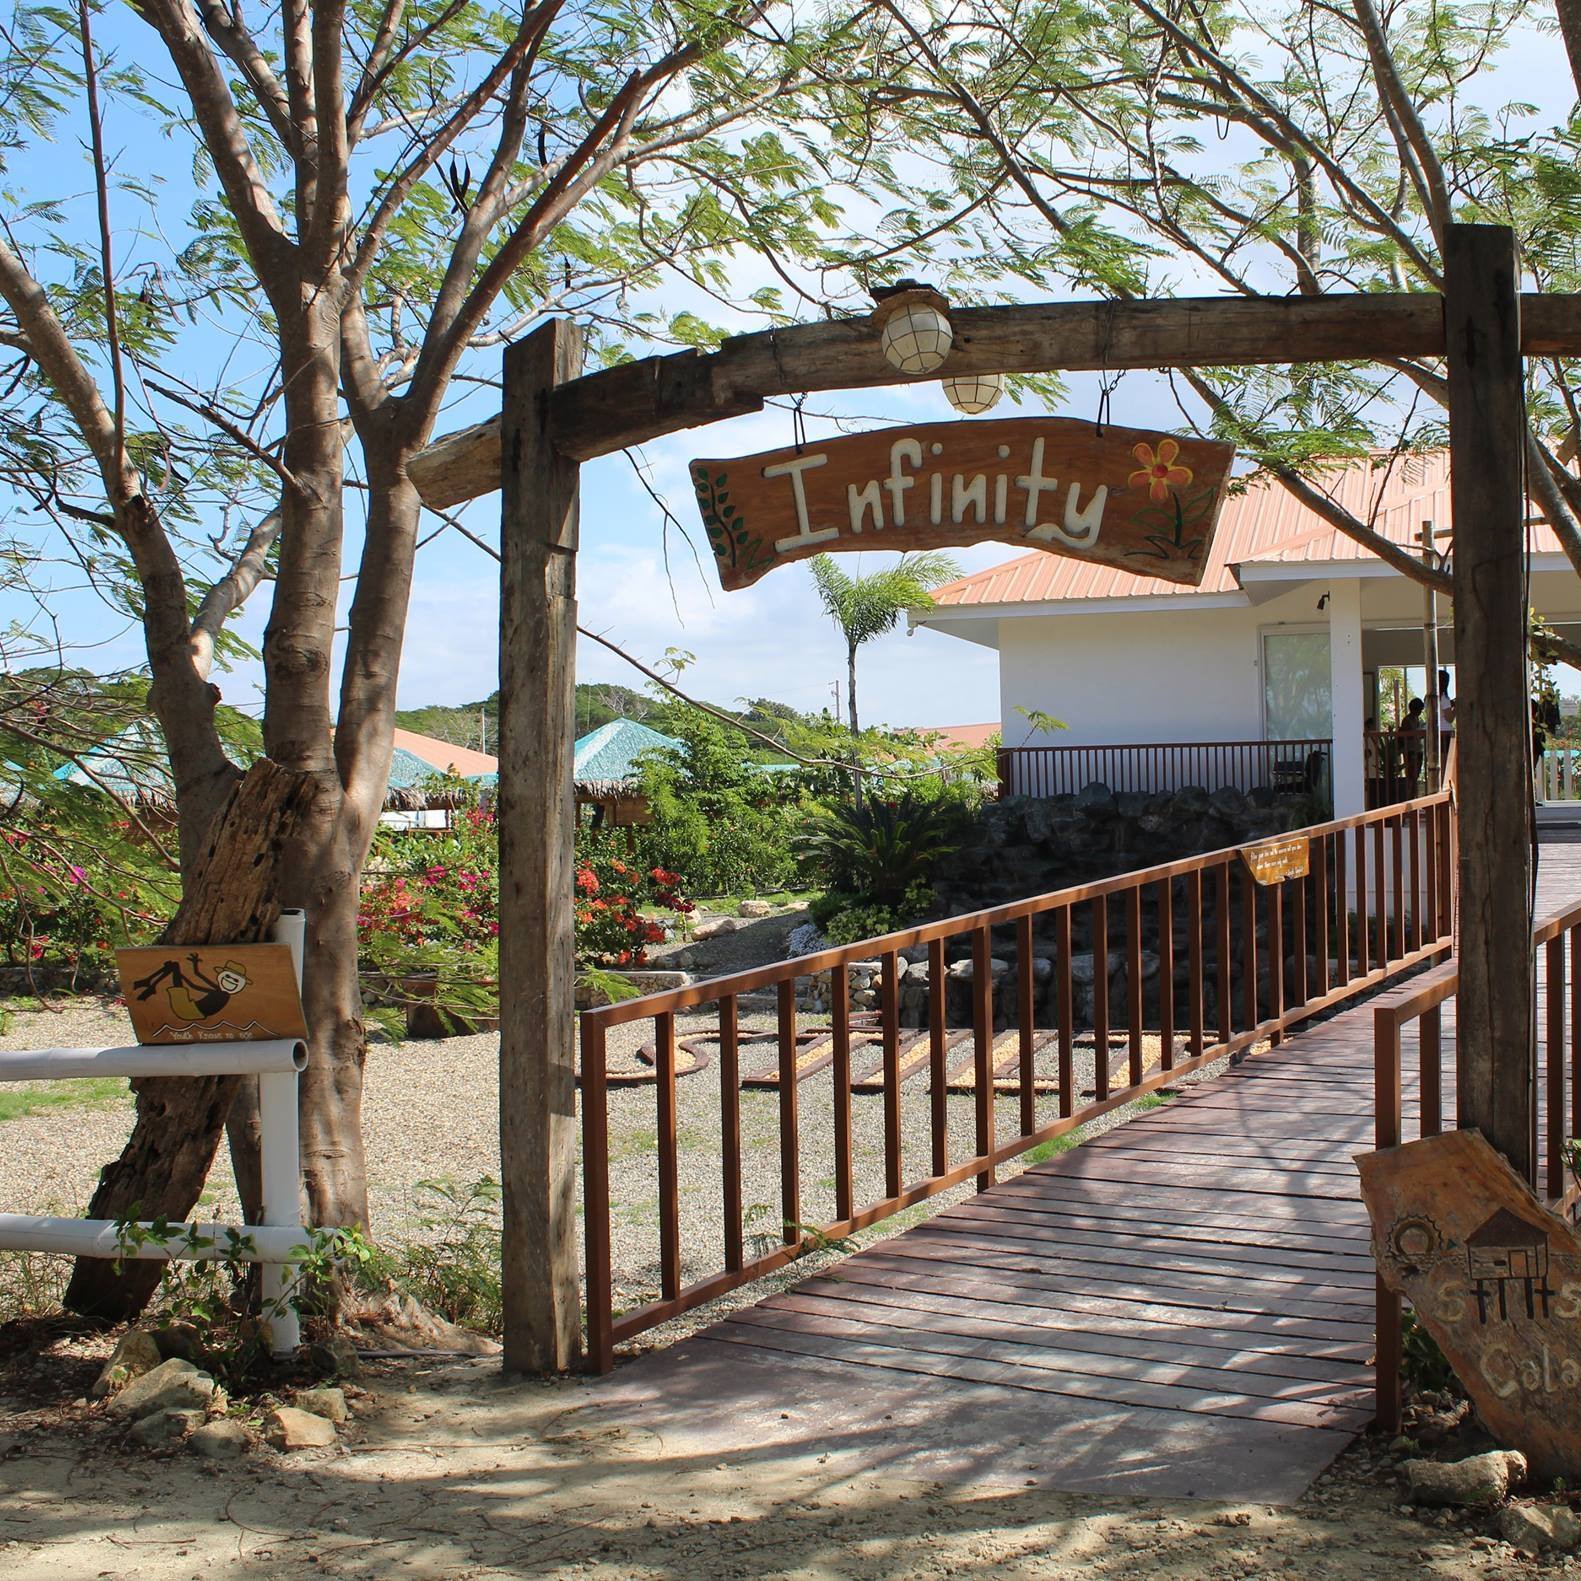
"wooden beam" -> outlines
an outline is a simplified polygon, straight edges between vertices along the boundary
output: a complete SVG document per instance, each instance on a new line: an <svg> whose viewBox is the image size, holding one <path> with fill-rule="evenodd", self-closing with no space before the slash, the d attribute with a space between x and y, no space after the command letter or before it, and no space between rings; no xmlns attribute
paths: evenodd
<svg viewBox="0 0 1581 1581"><path fill-rule="evenodd" d="M955 349L940 373L919 379L899 374L882 358L876 329L866 316L731 338L713 355L688 351L626 363L570 380L550 398L550 426L556 448L583 461L677 431L758 410L767 398L795 393L923 382L955 374L1263 364L1438 356L1444 353L1442 299L1431 292L1294 298L1172 299L1122 303L1052 303L955 309ZM445 509L492 491L499 475L500 422L497 417L435 441L410 462L409 472L427 504ZM1524 300L1522 350L1528 355L1581 355L1581 296L1531 295Z"/></svg>
<svg viewBox="0 0 1581 1581"><path fill-rule="evenodd" d="M1501 226L1452 225L1445 238L1445 320L1449 377L1454 603L1458 692L1456 716L1460 851L1457 1023L1459 1125L1477 1127L1524 1179L1535 1180L1535 1108L1530 891L1530 728L1527 680L1524 445L1525 413L1517 264L1513 231Z"/></svg>
<svg viewBox="0 0 1581 1581"><path fill-rule="evenodd" d="M501 540L499 837L500 849L500 1124L503 1200L504 1364L508 1371L564 1371L581 1355L577 1246L575 1040L573 907L575 817L572 785L579 465L556 451L548 434L549 393L580 372L582 332L568 320L552 320L505 352Z"/></svg>

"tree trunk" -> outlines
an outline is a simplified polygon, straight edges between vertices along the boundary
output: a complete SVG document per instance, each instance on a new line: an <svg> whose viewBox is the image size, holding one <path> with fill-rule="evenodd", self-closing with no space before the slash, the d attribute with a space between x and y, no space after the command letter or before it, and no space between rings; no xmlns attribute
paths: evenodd
<svg viewBox="0 0 1581 1581"><path fill-rule="evenodd" d="M863 790L860 766L859 727L857 705L857 673L856 669L857 647L856 643L848 643L848 710L851 738L851 756L853 797L858 807L862 805Z"/></svg>
<svg viewBox="0 0 1581 1581"><path fill-rule="evenodd" d="M160 939L166 944L199 946L266 941L279 914L280 853L309 802L310 782L272 762L261 759L242 778L212 824L208 846L186 884L181 905ZM236 1089L237 1077L145 1078L132 1082L138 1100L133 1131L119 1159L105 1167L88 1210L89 1217L108 1219L132 1217L185 1220L206 1181ZM70 1311L119 1320L136 1317L157 1287L163 1264L128 1260L118 1274L107 1259L78 1260L63 1302Z"/></svg>
<svg viewBox="0 0 1581 1581"><path fill-rule="evenodd" d="M1581 95L1581 0L1555 0L1555 7L1577 92Z"/></svg>

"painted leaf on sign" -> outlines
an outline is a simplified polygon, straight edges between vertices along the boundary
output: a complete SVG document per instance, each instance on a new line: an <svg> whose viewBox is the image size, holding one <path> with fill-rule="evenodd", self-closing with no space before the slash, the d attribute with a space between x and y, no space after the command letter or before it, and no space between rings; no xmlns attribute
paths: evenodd
<svg viewBox="0 0 1581 1581"><path fill-rule="evenodd" d="M1070 556L1192 586L1200 584L1234 454L1232 445L1058 418L1016 418L887 429L735 459L693 460L692 483L724 588L747 587L772 568L826 551L952 547L993 540Z"/></svg>

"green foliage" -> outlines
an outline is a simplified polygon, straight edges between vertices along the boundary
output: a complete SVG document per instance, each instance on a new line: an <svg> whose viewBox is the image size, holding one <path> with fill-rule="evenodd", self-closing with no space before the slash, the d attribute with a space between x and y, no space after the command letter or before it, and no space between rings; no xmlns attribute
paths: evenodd
<svg viewBox="0 0 1581 1581"><path fill-rule="evenodd" d="M207 1368L232 1389L250 1387L266 1374L271 1356L271 1325L292 1309L300 1315L323 1309L326 1293L370 1263L374 1250L356 1229L308 1230L304 1241L292 1248L292 1276L283 1295L265 1299L259 1295L255 1241L246 1231L228 1225L221 1236L205 1234L197 1224L173 1222L161 1217L139 1222L137 1204L116 1221L116 1246L122 1258L152 1244L166 1244L177 1254L162 1265L160 1282L151 1305L154 1327L192 1329Z"/></svg>
<svg viewBox="0 0 1581 1581"><path fill-rule="evenodd" d="M794 885L801 870L792 844L800 821L799 796L795 782L757 766L746 754L742 734L696 708L673 706L666 710L664 730L682 742L681 748L656 750L643 765L642 789L653 811L653 824L641 831L641 861L677 873L688 892L699 896L776 890Z"/></svg>
<svg viewBox="0 0 1581 1581"><path fill-rule="evenodd" d="M1407 1309L1402 1316L1402 1374L1412 1392L1439 1391L1456 1386L1453 1370L1437 1342L1414 1311Z"/></svg>
<svg viewBox="0 0 1581 1581"><path fill-rule="evenodd" d="M389 1282L413 1296L424 1307L451 1322L487 1334L500 1334L503 1324L503 1301L501 1289L502 1235L500 1218L501 1186L487 1174L465 1186L449 1177L422 1180L416 1184L418 1238L379 1250L366 1267L365 1283Z"/></svg>
<svg viewBox="0 0 1581 1581"><path fill-rule="evenodd" d="M809 863L835 891L859 897L878 907L894 908L919 886L928 885L937 861L956 850L967 829L963 803L954 797L926 798L909 791L897 797L870 796L861 804L843 802L810 818L801 843Z"/></svg>

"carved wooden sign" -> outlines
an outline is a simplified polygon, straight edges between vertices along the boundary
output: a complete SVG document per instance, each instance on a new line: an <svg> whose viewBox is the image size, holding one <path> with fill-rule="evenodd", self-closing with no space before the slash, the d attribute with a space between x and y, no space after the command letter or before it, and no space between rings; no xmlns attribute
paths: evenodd
<svg viewBox="0 0 1581 1581"><path fill-rule="evenodd" d="M955 421L876 431L741 458L694 460L692 481L725 590L747 587L776 566L831 550L940 548L996 539L1195 586L1200 583L1235 451L1227 444L1059 418L1016 418L970 422Z"/></svg>
<svg viewBox="0 0 1581 1581"><path fill-rule="evenodd" d="M1357 1157L1362 1193L1372 1219L1374 1257L1383 1280L1407 1300L1443 1351L1495 1437L1525 1454L1539 1483L1581 1472L1581 1242L1571 1228L1548 1210L1477 1130L1460 1130Z"/></svg>
<svg viewBox="0 0 1581 1581"><path fill-rule="evenodd" d="M1259 885L1273 885L1285 880L1308 876L1310 860L1310 843L1306 836L1291 836L1271 839L1242 847L1241 854L1252 876Z"/></svg>
<svg viewBox="0 0 1581 1581"><path fill-rule="evenodd" d="M306 1037L307 1029L290 948L282 943L198 947L170 946L118 949L116 955L121 986L138 1043L152 1045Z"/></svg>

